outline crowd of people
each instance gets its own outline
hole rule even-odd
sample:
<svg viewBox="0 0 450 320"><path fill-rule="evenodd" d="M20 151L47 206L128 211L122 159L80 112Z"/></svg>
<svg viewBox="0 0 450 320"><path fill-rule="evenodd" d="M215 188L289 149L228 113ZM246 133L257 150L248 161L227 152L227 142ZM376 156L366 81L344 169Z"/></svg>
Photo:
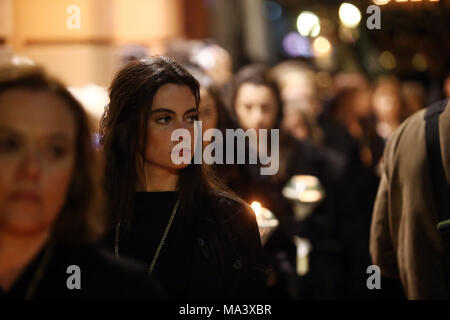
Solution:
<svg viewBox="0 0 450 320"><path fill-rule="evenodd" d="M0 70L0 298L15 299L75 298L152 299L358 299L408 297L402 277L391 270L383 274L381 290L369 290L367 268L374 263L369 247L380 256L384 249L376 245L378 238L371 239L371 225L377 192L385 170L383 153L386 144L405 120L427 104L426 89L418 82L401 82L393 76L383 76L371 82L363 73L351 72L326 75L304 61L290 60L275 65L249 64L234 72L227 52L215 44L189 45L170 46L166 56L127 55L109 87L109 101L99 122L94 124L81 105L63 85L40 67L9 65ZM268 154L279 152L279 169L275 175L260 175L262 164L248 162L248 152L245 163L176 163L172 161L176 141L172 141L173 130L183 128L193 135L198 120L205 129L218 129L225 137L227 129L279 131L279 141L246 140L246 151L255 148ZM263 241L255 210L249 205L256 201L272 213L278 224ZM313 181L315 193L295 199L289 197L285 189L295 181L305 188ZM82 270L79 288L69 288L67 269L71 265ZM212 141L202 141L201 147L205 149ZM225 154L229 151L223 143L223 150L214 150ZM381 234L390 230L372 229ZM193 140L190 150L198 148Z"/></svg>

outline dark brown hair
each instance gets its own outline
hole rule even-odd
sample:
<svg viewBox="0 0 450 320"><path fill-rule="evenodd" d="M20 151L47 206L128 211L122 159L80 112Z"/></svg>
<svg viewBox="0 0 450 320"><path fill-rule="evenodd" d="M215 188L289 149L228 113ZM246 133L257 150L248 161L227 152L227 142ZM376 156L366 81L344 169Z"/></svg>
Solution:
<svg viewBox="0 0 450 320"><path fill-rule="evenodd" d="M252 64L244 67L239 70L234 79L233 84L233 88L231 96L231 114L236 118L236 101L239 90L241 86L247 83L264 86L269 88L273 93L277 102L278 110L277 116L273 125L273 128L280 128L283 115L283 105L281 97L280 90L278 85L273 78L268 67L262 64ZM237 119L235 121L239 122Z"/></svg>
<svg viewBox="0 0 450 320"><path fill-rule="evenodd" d="M194 77L172 59L164 56L157 56L130 62L121 69L115 77L110 87L110 101L101 120L100 141L103 147L106 163L106 189L109 199L109 210L112 214L111 228L120 221L124 231L128 231L132 217L135 192L140 182L139 174L142 170L136 156L143 154L147 142L147 133L148 121L153 98L159 88L168 83L184 85L190 89L195 99L197 110L199 103L199 83ZM198 227L199 216L194 213L201 213L209 210L199 210L199 206L207 205L204 200L212 199L219 194L237 201L242 201L227 192L224 187L220 184L206 165L191 163L185 168L180 170L180 177L178 183L178 189L180 196L180 213L188 215L188 221L194 228Z"/></svg>
<svg viewBox="0 0 450 320"><path fill-rule="evenodd" d="M74 173L66 198L65 203L53 227L52 235L57 241L77 243L93 242L100 238L105 230L106 218L103 208L102 176L101 163L94 146L88 121L88 117L80 103L75 99L62 83L47 74L41 67L33 66L16 66L8 65L0 68L0 94L13 89L23 89L37 91L46 91L60 98L69 108L74 118L76 125L76 147Z"/></svg>
<svg viewBox="0 0 450 320"><path fill-rule="evenodd" d="M233 87L231 97L231 114L235 122L239 124L240 122L236 114L236 100L241 86L247 83L268 87L274 95L278 106L278 112L274 123L270 129L279 129L280 137L280 155L279 170L277 174L271 176L271 180L278 183L287 179L287 162L292 152L292 147L295 141L294 137L281 127L283 116L283 103L281 97L280 89L273 77L273 75L268 67L263 64L250 64L240 69L236 75L233 82Z"/></svg>

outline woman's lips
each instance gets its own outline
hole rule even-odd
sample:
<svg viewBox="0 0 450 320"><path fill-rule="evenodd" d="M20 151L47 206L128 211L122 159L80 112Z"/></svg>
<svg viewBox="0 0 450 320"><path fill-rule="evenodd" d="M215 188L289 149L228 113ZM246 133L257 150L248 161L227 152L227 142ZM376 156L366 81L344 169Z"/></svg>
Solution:
<svg viewBox="0 0 450 320"><path fill-rule="evenodd" d="M39 203L41 202L41 198L38 194L34 192L24 191L16 191L18 192L13 192L9 197L11 200L22 201L30 202L35 203Z"/></svg>

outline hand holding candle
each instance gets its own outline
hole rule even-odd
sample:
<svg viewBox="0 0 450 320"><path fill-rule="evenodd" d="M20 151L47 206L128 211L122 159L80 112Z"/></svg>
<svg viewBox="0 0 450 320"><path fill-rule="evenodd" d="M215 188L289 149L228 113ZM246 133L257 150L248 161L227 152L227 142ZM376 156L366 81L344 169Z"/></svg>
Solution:
<svg viewBox="0 0 450 320"><path fill-rule="evenodd" d="M267 241L270 235L275 229L279 223L278 221L271 211L261 206L261 203L255 201L250 204L255 214L259 230L262 243L264 245Z"/></svg>

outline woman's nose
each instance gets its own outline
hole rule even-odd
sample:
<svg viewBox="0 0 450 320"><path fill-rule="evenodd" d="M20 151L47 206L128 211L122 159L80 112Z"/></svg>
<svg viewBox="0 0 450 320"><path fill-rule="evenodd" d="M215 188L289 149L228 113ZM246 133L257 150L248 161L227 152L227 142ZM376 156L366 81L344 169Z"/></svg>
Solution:
<svg viewBox="0 0 450 320"><path fill-rule="evenodd" d="M40 178L42 166L40 156L34 152L30 151L29 151L25 153L20 167L19 169L21 178L22 177L34 181L39 179Z"/></svg>

